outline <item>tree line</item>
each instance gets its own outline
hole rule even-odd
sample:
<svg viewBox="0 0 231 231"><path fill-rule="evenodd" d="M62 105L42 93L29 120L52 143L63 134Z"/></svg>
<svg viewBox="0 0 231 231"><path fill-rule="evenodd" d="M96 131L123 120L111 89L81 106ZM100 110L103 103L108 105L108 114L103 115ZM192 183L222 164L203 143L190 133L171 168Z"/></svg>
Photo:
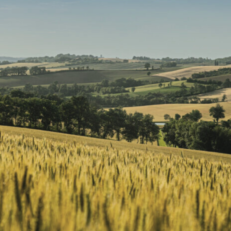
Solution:
<svg viewBox="0 0 231 231"><path fill-rule="evenodd" d="M231 68L221 68L223 69L213 70L215 71L204 72L196 73L192 74L192 78L202 78L216 76L222 75L231 74Z"/></svg>
<svg viewBox="0 0 231 231"><path fill-rule="evenodd" d="M223 88L229 88L231 87L231 83L230 79L227 78L224 82L216 80L203 80L205 81L196 79L189 78L188 80L187 78L187 82L191 83L206 84L206 85L209 84L213 84Z"/></svg>
<svg viewBox="0 0 231 231"><path fill-rule="evenodd" d="M159 129L153 121L153 116L149 115L144 115L141 113L127 114L125 110L118 108L106 110L99 110L94 106L91 105L85 97L73 97L69 100L65 101L59 101L58 98L47 97L41 98L32 98L26 99L16 98L8 96L5 96L0 99L0 125L16 126L34 128L64 132L71 134L86 135L102 138L111 138L115 136L117 140L126 139L129 143L136 139L141 143L153 142L158 139Z"/></svg>
<svg viewBox="0 0 231 231"><path fill-rule="evenodd" d="M9 68L10 67L6 68L5 68L1 70L0 75L2 77L6 77L10 75L18 75L16 76L22 75L26 75L26 73L28 69L27 67L13 67Z"/></svg>
<svg viewBox="0 0 231 231"><path fill-rule="evenodd" d="M206 86L195 83L193 87L187 89L183 83L180 91L165 93L157 92L149 93L145 95L141 95L133 96L126 94L127 90L123 87L112 87L111 85L108 87L103 87L108 83L102 80L102 83L97 85L80 85L74 84L69 86L66 84L60 84L57 82L51 84L47 87L37 86L33 86L27 83L23 89L16 89L0 88L0 93L4 95L9 94L13 97L25 98L40 97L50 95L56 95L60 97L73 96L84 96L93 104L98 105L104 107L134 106L151 105L156 104L179 103L210 103L217 102L219 99L200 100L196 95L202 93L213 91L217 89L217 85L208 85ZM93 93L100 93L104 94L108 94L103 97L99 95L93 95ZM125 94L115 95L109 95L112 93L118 93L125 92ZM130 91L134 92L136 87L131 87Z"/></svg>
<svg viewBox="0 0 231 231"><path fill-rule="evenodd" d="M19 76L23 76L27 75L28 67L24 66L22 67L8 67L1 70L0 75L0 76L4 77L11 76L15 76L15 75ZM29 69L30 75L38 75L43 74L50 73L50 71L47 71L45 67L41 67L36 66L32 67Z"/></svg>
<svg viewBox="0 0 231 231"><path fill-rule="evenodd" d="M170 119L169 123L166 123L163 129L165 142L169 145L181 148L200 150L219 152L226 153L231 153L231 142L230 144L231 136L231 120L223 121L219 125L219 119L224 118L225 116L223 107L218 104L217 106L211 107L209 111L211 116L214 118L214 122L198 121L201 117L201 113L197 110L191 112L182 117L176 115L174 119Z"/></svg>
<svg viewBox="0 0 231 231"><path fill-rule="evenodd" d="M35 97L35 96L40 97L46 95L52 94L56 94L62 97L71 96L81 95L91 93L113 94L116 93L126 93L130 91L135 91L134 85L135 86L140 86L149 83L148 81L145 81L130 79L121 78L111 82L105 79L101 83L97 84L87 85L80 85L74 84L69 86L66 84L59 84L57 81L51 84L47 87L40 86L34 86L30 84L26 84L22 90L20 89L14 89L9 92L9 89L5 88L0 88L0 93L4 94L11 94L11 96L16 97L22 98ZM124 89L127 88L130 87L132 88L130 90Z"/></svg>

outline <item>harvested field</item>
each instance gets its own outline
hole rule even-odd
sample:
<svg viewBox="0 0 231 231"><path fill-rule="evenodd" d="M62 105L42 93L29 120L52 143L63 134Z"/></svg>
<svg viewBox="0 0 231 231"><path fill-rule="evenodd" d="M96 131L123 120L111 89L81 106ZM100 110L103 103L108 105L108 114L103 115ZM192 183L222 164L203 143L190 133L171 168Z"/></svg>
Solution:
<svg viewBox="0 0 231 231"><path fill-rule="evenodd" d="M201 72L217 70L222 68L226 68L231 67L231 65L227 66L199 66L186 68L178 70L167 72L159 74L157 75L159 76L161 76L173 79L178 78L180 78L179 79L184 77L189 78L193 75L192 74ZM156 75L152 75L155 76L157 76Z"/></svg>
<svg viewBox="0 0 231 231"><path fill-rule="evenodd" d="M214 106L216 106L216 104L163 104L161 105L150 105L146 106L130 107L125 107L124 109L129 113L139 112L145 114L150 114L154 116L154 121L164 121L164 114L168 114L172 117L174 117L176 113L180 114L181 116L192 111L193 110L199 110L202 114L202 120L209 121L213 121L213 119L209 114L209 109ZM220 105L224 107L225 111L225 120L230 119L231 117L231 102L221 102Z"/></svg>
<svg viewBox="0 0 231 231"><path fill-rule="evenodd" d="M227 100L226 98L227 101L231 101L231 89L229 88L225 88L223 89L217 90L209 93L203 94L198 95L199 98L204 99L208 99L219 98L219 100L220 102L224 94L227 96Z"/></svg>

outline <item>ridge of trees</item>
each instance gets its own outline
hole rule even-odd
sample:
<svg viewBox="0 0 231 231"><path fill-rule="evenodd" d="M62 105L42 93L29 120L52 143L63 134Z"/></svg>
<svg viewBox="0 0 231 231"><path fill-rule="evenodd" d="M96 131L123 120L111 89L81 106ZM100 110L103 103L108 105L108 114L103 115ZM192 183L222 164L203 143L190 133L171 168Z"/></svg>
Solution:
<svg viewBox="0 0 231 231"><path fill-rule="evenodd" d="M10 75L18 75L16 76L22 75L26 75L26 73L28 69L27 67L13 67L9 68L5 68L1 70L0 75L0 76L4 77Z"/></svg>
<svg viewBox="0 0 231 231"><path fill-rule="evenodd" d="M94 104L107 107L130 106L137 106L157 104L176 103L209 103L218 102L218 99L204 100L201 101L196 95L202 93L213 91L219 88L214 84L208 85L206 86L195 83L193 87L189 88L185 88L185 85L183 85L180 91L165 93L155 92L142 95L133 96L126 94L127 90L123 87L113 87L115 82L110 83L104 80L100 84L94 85L80 85L74 84L70 86L66 84L60 84L57 82L51 84L47 87L39 86L33 86L27 83L22 90L18 89L0 88L0 92L3 96L9 94L14 97L25 98L40 97L54 94L61 97L72 96L85 96L88 100ZM137 84L141 84L141 82L125 81L125 83L122 78L122 81L119 81L115 84L128 86L127 84L135 85ZM103 97L99 95L91 95L95 92L105 94L109 94ZM110 95L110 93L117 93L120 92L125 92L125 94L117 95ZM131 91L135 92L135 87L131 87Z"/></svg>
<svg viewBox="0 0 231 231"><path fill-rule="evenodd" d="M207 72L203 72L197 73L192 74L192 78L202 78L216 76L222 75L231 74L231 68L224 68L220 69Z"/></svg>
<svg viewBox="0 0 231 231"><path fill-rule="evenodd" d="M34 63L51 62L64 62L73 60L78 59L93 59L97 58L97 56L89 55L79 55L63 54L59 54L55 56L34 57L31 57L21 60L18 61L18 63Z"/></svg>
<svg viewBox="0 0 231 231"><path fill-rule="evenodd" d="M158 137L159 129L153 121L153 116L149 115L144 115L141 113L127 114L125 110L118 108L106 110L99 110L95 107L91 105L85 97L73 97L69 100L65 101L61 101L56 97L51 96L40 98L32 98L26 99L16 98L8 96L5 96L0 98L0 124L3 125L36 128L47 130L50 130L70 133L68 134L88 135L101 138L112 138L115 134L118 141L119 140L124 139L130 142L138 138L140 143L154 142Z"/></svg>

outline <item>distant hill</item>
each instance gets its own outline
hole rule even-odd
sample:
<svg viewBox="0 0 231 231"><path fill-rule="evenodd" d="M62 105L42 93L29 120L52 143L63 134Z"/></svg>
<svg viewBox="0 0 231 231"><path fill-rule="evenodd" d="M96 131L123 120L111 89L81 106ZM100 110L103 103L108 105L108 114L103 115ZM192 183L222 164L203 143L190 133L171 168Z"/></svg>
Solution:
<svg viewBox="0 0 231 231"><path fill-rule="evenodd" d="M16 61L21 60L26 59L24 58L20 57L22 58L8 57L4 56L0 56L0 62L5 61L14 62L18 62Z"/></svg>

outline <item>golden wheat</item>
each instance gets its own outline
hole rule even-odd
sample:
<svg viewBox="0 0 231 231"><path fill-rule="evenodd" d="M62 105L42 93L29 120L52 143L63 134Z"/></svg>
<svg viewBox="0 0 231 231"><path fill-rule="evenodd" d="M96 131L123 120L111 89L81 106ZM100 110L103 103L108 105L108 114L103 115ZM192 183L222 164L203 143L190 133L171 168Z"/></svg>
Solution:
<svg viewBox="0 0 231 231"><path fill-rule="evenodd" d="M112 146L107 148L92 147L74 142L58 142L50 140L3 134L1 138L0 149L0 229L16 231L29 230L43 231L48 230L72 230L96 230L109 231L132 230L136 231L147 230L170 230L174 231L183 230L231 230L231 197L230 186L231 165L220 162L211 162L201 159L197 160L185 158L183 153L179 156L172 155L168 156L149 151L136 150L132 151L130 149L118 150Z"/></svg>

